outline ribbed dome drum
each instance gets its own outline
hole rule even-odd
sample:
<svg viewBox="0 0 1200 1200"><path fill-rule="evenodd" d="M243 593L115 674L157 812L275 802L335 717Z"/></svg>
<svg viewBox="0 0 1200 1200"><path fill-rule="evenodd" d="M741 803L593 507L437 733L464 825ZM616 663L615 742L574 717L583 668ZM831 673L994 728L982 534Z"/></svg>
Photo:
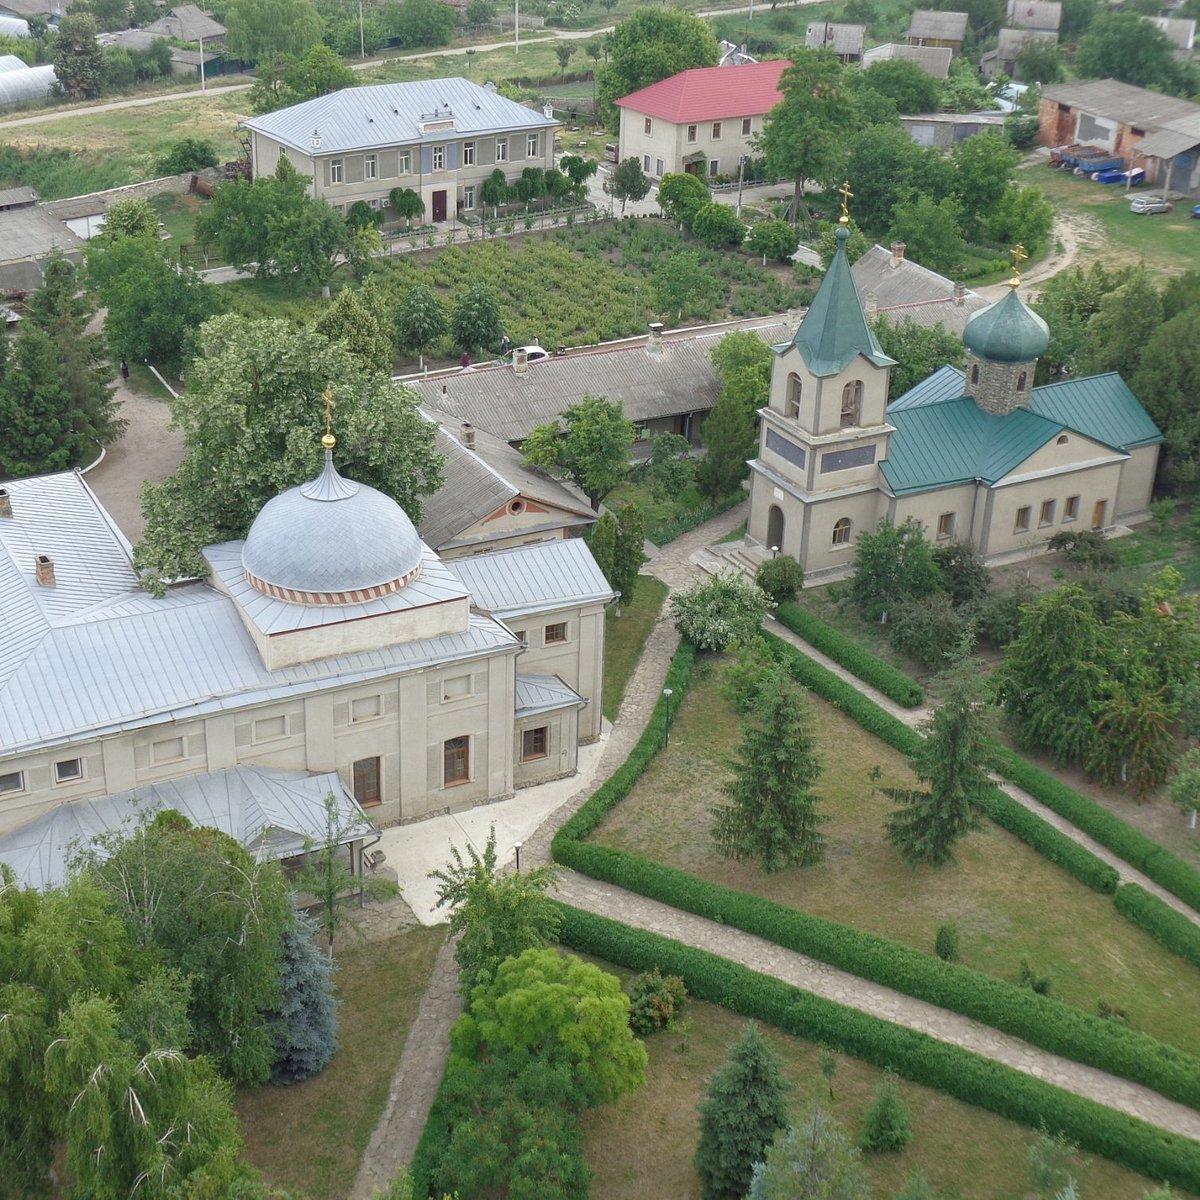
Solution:
<svg viewBox="0 0 1200 1200"><path fill-rule="evenodd" d="M983 359L999 363L1028 363L1040 358L1046 351L1050 335L1045 321L1025 305L1014 289L1000 300L972 315L967 321L963 334L963 341L967 348Z"/></svg>
<svg viewBox="0 0 1200 1200"><path fill-rule="evenodd" d="M399 504L375 489L340 477L327 453L325 468L315 480L281 493L266 504L254 520L243 547L242 562L246 580L260 592L291 603L333 605L360 603L387 595L409 584L419 573L424 549L417 531Z"/></svg>

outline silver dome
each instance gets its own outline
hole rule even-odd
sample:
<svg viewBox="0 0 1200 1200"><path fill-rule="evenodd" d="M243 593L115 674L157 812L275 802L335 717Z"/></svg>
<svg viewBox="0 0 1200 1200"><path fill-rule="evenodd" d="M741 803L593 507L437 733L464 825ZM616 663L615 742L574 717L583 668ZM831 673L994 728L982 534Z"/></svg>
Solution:
<svg viewBox="0 0 1200 1200"><path fill-rule="evenodd" d="M266 504L253 522L242 551L242 561L247 580L261 592L298 603L351 603L397 590L411 580L422 562L423 548L418 532L399 504L375 489L340 477L327 453L325 468L315 480L281 493Z"/></svg>

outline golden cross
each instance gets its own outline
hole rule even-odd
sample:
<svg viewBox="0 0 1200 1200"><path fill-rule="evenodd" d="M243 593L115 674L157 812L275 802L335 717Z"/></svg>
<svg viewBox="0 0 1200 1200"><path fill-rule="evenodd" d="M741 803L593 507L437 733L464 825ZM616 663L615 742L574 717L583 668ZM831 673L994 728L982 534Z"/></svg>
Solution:
<svg viewBox="0 0 1200 1200"><path fill-rule="evenodd" d="M326 427L326 437L331 435L331 427L332 411L335 406L331 385L327 385L323 395L325 411Z"/></svg>
<svg viewBox="0 0 1200 1200"><path fill-rule="evenodd" d="M850 190L850 186L847 179L838 191L842 198L842 202L841 215L839 219L839 224L848 225L850 222L850 218L848 206L848 200L855 196Z"/></svg>
<svg viewBox="0 0 1200 1200"><path fill-rule="evenodd" d="M1020 264L1029 257L1025 251L1022 243L1018 243L1010 252L1013 262L1013 276L1010 282L1010 286L1014 288L1018 286L1020 282Z"/></svg>

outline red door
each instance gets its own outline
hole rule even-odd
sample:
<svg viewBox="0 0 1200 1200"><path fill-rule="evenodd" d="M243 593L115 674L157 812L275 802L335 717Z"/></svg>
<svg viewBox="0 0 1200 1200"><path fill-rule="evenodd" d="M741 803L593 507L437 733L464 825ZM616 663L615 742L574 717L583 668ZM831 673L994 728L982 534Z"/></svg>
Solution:
<svg viewBox="0 0 1200 1200"><path fill-rule="evenodd" d="M445 221L447 217L447 193L444 189L440 191L435 191L432 196L432 214L434 222L438 222Z"/></svg>

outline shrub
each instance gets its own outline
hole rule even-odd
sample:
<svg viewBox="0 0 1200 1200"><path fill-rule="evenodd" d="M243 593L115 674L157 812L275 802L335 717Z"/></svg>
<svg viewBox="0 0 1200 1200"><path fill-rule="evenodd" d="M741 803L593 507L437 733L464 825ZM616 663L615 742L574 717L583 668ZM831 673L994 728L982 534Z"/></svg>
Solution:
<svg viewBox="0 0 1200 1200"><path fill-rule="evenodd" d="M899 653L930 670L941 670L951 665L963 654L963 646L974 639L974 622L968 609L955 607L948 593L938 592L925 597L900 601L891 614L888 629L889 641Z"/></svg>
<svg viewBox="0 0 1200 1200"><path fill-rule="evenodd" d="M1049 996L1052 990L1052 979L1048 976L1039 975L1034 972L1027 960L1022 959L1020 963L1019 984L1042 996Z"/></svg>
<svg viewBox="0 0 1200 1200"><path fill-rule="evenodd" d="M1095 530L1085 530L1069 531L1064 530L1052 536L1047 546L1053 551L1060 552L1070 562L1096 570L1114 567L1119 563L1118 555L1112 548L1104 534Z"/></svg>
<svg viewBox="0 0 1200 1200"><path fill-rule="evenodd" d="M933 558L942 575L942 587L950 596L954 604L958 606L982 600L988 594L990 578L987 569L969 544L956 542L934 546Z"/></svg>
<svg viewBox="0 0 1200 1200"><path fill-rule="evenodd" d="M745 227L729 206L721 203L711 202L702 206L695 214L692 220L691 231L711 249L718 249L724 246L740 245L745 235Z"/></svg>
<svg viewBox="0 0 1200 1200"><path fill-rule="evenodd" d="M912 1136L909 1111L901 1096L893 1073L888 1071L876 1091L873 1101L865 1113L858 1143L861 1149L868 1152L898 1152L908 1144Z"/></svg>
<svg viewBox="0 0 1200 1200"><path fill-rule="evenodd" d="M947 962L955 962L959 955L959 934L955 923L946 923L938 927L935 938L935 952L938 958Z"/></svg>
<svg viewBox="0 0 1200 1200"><path fill-rule="evenodd" d="M180 174L219 166L219 160L216 148L209 140L186 137L174 142L163 156L156 163L156 171L162 175Z"/></svg>
<svg viewBox="0 0 1200 1200"><path fill-rule="evenodd" d="M632 980L629 987L630 1015L630 1026L637 1035L644 1036L671 1027L682 1012L686 1004L687 992L683 979L676 975L663 976L659 969L655 968L641 973Z"/></svg>
<svg viewBox="0 0 1200 1200"><path fill-rule="evenodd" d="M804 577L803 570L795 559L789 555L778 555L761 563L755 574L754 582L767 596L774 607L784 602L794 600L803 585Z"/></svg>
<svg viewBox="0 0 1200 1200"><path fill-rule="evenodd" d="M806 611L791 603L784 603L779 606L777 617L783 625L896 703L908 708L918 707L924 700L924 692L919 683L901 671L880 660L852 639Z"/></svg>
<svg viewBox="0 0 1200 1200"><path fill-rule="evenodd" d="M670 601L670 612L681 637L695 645L699 650L721 651L750 642L758 635L767 607L767 598L761 589L732 573L725 573L705 582L699 582L687 590L673 594Z"/></svg>
<svg viewBox="0 0 1200 1200"><path fill-rule="evenodd" d="M703 951L641 930L633 930L607 918L564 906L563 941L574 949L637 970L656 965L683 977L693 998L716 1003L807 1040L827 1042L836 1049L866 1062L894 1069L897 1074L1030 1127L1067 1135L1087 1150L1154 1179L1165 1180L1187 1190L1200 1190L1200 1143L1163 1130L974 1053L814 995ZM1087 1018L1109 1033L1127 1033L1093 1018ZM1031 1003L1047 1006L1046 1000L1029 997Z"/></svg>

